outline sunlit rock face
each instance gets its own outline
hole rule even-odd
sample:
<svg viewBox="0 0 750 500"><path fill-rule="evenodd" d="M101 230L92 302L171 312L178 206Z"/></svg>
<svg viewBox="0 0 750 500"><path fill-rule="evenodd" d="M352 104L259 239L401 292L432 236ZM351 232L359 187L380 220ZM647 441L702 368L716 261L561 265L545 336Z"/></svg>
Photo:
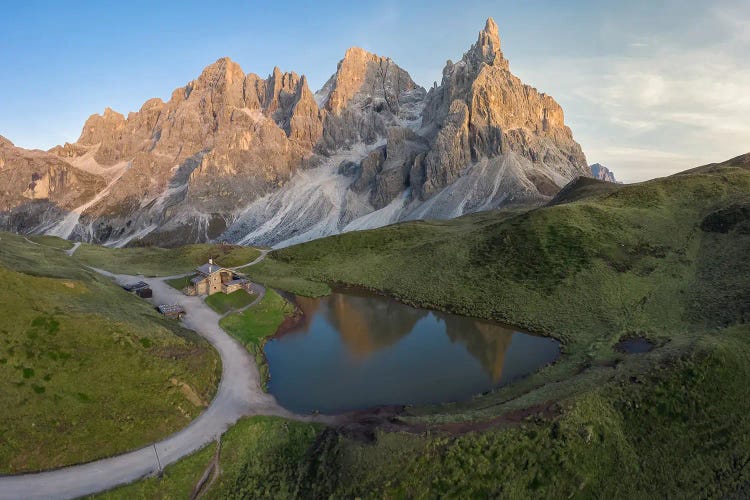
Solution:
<svg viewBox="0 0 750 500"><path fill-rule="evenodd" d="M458 178L467 164L485 159L510 159L521 164L519 171L510 174L508 181L517 187L506 192L508 201L516 196L525 200L536 198L543 199L553 194L569 180L580 175L589 175L585 157L580 147L573 139L571 130L565 125L563 111L553 98L523 83L509 71L509 64L502 53L497 24L489 18L477 41L456 64L449 62L444 66L442 84L429 92L424 113L423 133L432 139L432 146L424 164L424 182L417 186L421 198L426 199Z"/></svg>
<svg viewBox="0 0 750 500"><path fill-rule="evenodd" d="M32 228L44 229L50 227L63 218L66 214L85 202L106 185L102 178L75 168L55 155L40 150L28 150L14 146L12 142L0 136L0 226L13 230L22 231Z"/></svg>
<svg viewBox="0 0 750 500"><path fill-rule="evenodd" d="M348 49L333 74L320 91L312 93L305 77L276 69L266 78L246 72L226 57L207 67L198 78L175 90L167 102L153 98L126 116L109 109L88 119L77 142L56 147L44 154L57 168L38 180L32 189L16 180L0 193L0 223L17 230L48 233L107 245L146 244L174 245L211 240L225 240L247 244L286 245L349 230L370 228L408 219L456 217L474 211L545 203L574 176L592 176L579 145L573 139L558 103L513 76L502 50L497 24L490 18L474 43L458 62L446 64L441 83L426 91L392 60L357 48ZM29 197L47 200L41 222L39 202L28 204ZM7 168L0 164L0 175L8 175Z"/></svg>

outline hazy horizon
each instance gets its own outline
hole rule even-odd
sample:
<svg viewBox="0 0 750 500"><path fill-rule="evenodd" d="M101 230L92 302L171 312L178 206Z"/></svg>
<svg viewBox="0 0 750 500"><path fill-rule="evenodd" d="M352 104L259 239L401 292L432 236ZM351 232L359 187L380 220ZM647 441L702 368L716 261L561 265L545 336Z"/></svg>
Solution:
<svg viewBox="0 0 750 500"><path fill-rule="evenodd" d="M525 82L554 97L564 108L567 122L591 163L600 163L612 169L620 180L632 182L661 176L702 164L722 160L750 151L750 108L748 55L750 47L750 9L737 0L711 2L669 0L656 5L644 0L622 5L612 1L581 0L564 4L548 1L511 2L414 2L406 7L390 1L365 2L358 6L336 1L314 6L298 1L286 2L283 9L262 9L251 2L223 2L208 9L196 2L152 6L146 2L132 2L126 5L59 5L52 2L33 2L5 7L9 28L0 34L4 70L0 82L4 91L0 99L0 134L22 147L44 149L77 139L86 117L110 107L126 115L154 96L167 100L173 90L196 78L204 67L225 55L238 62L246 73L269 74L274 66L306 75L314 92L333 74L347 47L358 46L392 59L411 74L416 82L427 88L440 78L446 59L458 60L474 41L488 16L499 24L503 50L513 72Z"/></svg>

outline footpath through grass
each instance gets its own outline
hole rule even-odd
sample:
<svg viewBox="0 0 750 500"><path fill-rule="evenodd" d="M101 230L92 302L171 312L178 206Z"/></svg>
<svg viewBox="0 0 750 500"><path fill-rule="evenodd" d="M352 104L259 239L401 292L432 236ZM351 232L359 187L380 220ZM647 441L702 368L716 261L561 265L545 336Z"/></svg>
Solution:
<svg viewBox="0 0 750 500"><path fill-rule="evenodd" d="M266 391L270 373L263 349L268 338L274 335L285 319L295 313L295 306L287 301L276 292L269 289L261 301L254 306L240 313L228 315L220 321L220 326L228 333L239 340L253 355L258 366L261 378L261 385Z"/></svg>
<svg viewBox="0 0 750 500"><path fill-rule="evenodd" d="M73 247L74 243L68 240L52 236L42 235L31 235L26 237L31 241L38 244L62 250L69 250Z"/></svg>
<svg viewBox="0 0 750 500"><path fill-rule="evenodd" d="M176 248L140 247L116 249L84 244L79 247L74 256L79 261L87 265L116 273L129 274L142 274L148 276L166 276L191 272L198 266L206 263L209 259L213 259L218 264L225 267L234 267L251 262L260 255L260 251L255 248L231 245L215 244L197 244Z"/></svg>
<svg viewBox="0 0 750 500"><path fill-rule="evenodd" d="M127 451L157 440L189 424L213 398L220 373L220 360L209 344L195 334L159 316L150 304L122 290L108 279L95 274L57 249L28 243L21 237L2 232L0 236L0 368L0 391L3 403L0 409L0 473L13 473L45 469L89 461Z"/></svg>

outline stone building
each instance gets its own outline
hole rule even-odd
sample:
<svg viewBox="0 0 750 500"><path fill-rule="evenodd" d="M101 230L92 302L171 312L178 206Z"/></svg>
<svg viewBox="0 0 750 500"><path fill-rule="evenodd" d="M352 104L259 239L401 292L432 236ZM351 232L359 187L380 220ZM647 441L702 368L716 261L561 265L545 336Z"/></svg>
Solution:
<svg viewBox="0 0 750 500"><path fill-rule="evenodd" d="M240 275L229 269L214 264L211 258L208 263L196 268L197 274L191 281L191 285L185 288L186 295L212 295L216 293L223 293L228 294L241 289L247 289L249 286L249 281Z"/></svg>

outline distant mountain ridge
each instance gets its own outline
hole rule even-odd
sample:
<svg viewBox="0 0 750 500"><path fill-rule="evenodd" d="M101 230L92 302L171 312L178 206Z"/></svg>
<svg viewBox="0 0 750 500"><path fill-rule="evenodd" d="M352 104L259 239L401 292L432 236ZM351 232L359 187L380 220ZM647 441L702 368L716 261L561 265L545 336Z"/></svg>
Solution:
<svg viewBox="0 0 750 500"><path fill-rule="evenodd" d="M605 181L614 183L618 183L613 172L604 166L599 163L594 164L590 165L591 172L593 177L597 179Z"/></svg>
<svg viewBox="0 0 750 500"><path fill-rule="evenodd" d="M22 152L0 143L0 176L15 179L0 194L0 227L27 233L44 233L114 246L133 244L175 245L208 240L225 240L247 244L286 245L349 230L369 228L409 219L445 218L506 206L533 206L546 202L576 176L592 176L584 155L565 123L562 109L552 98L524 84L511 73L501 47L497 24L490 18L476 41L457 63L447 62L440 85L426 91L392 60L355 47L348 50L334 73L319 92L312 93L304 76L276 69L266 78L247 73L226 57L205 68L198 78L175 90L167 102L154 98L126 117L108 108L102 114L89 117L77 142L53 148L48 152ZM47 166L55 164L53 190L28 190L28 184Z"/></svg>

